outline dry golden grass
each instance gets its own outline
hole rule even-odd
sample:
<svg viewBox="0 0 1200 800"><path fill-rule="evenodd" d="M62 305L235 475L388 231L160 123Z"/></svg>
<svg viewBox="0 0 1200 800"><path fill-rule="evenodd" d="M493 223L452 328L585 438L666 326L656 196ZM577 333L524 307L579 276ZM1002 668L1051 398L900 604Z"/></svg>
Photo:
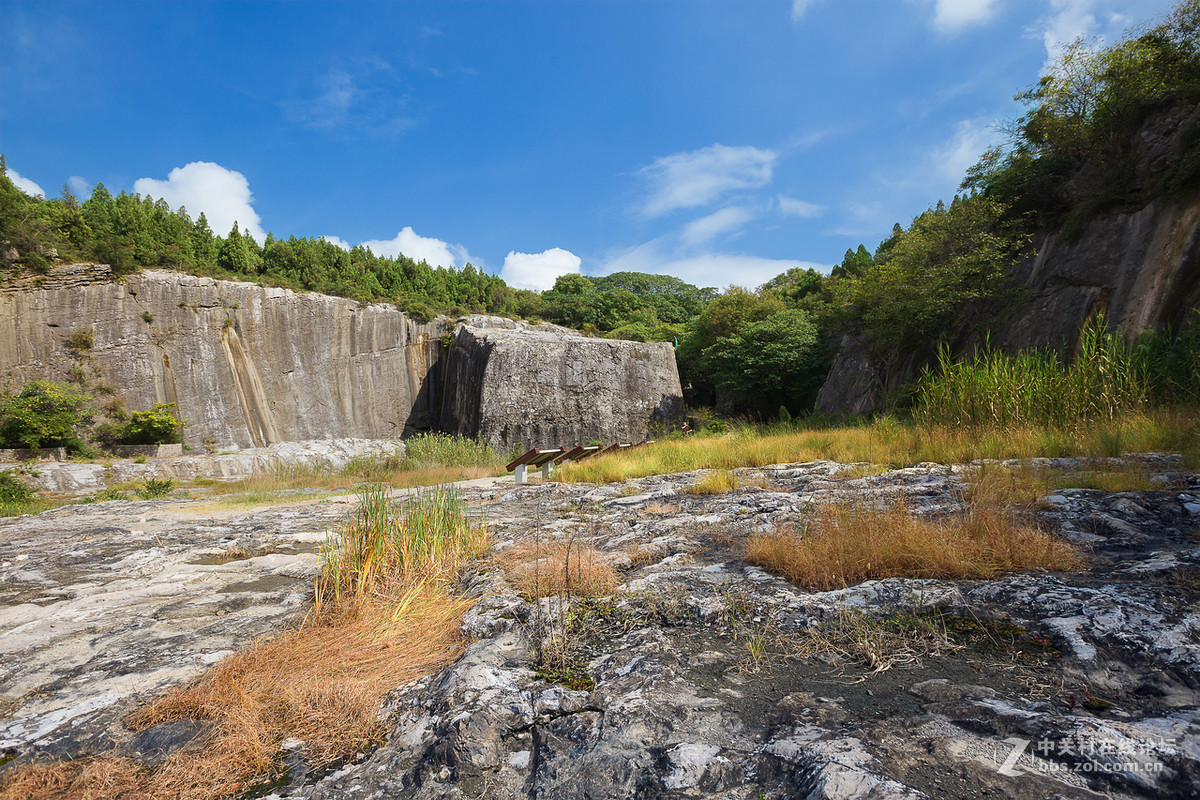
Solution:
<svg viewBox="0 0 1200 800"><path fill-rule="evenodd" d="M710 471L695 483L687 487L685 491L690 494L705 496L725 493L737 489L738 482L731 471L723 469Z"/></svg>
<svg viewBox="0 0 1200 800"><path fill-rule="evenodd" d="M211 786L219 797L223 787L268 779L278 766L279 743L288 736L305 741L305 756L315 767L331 763L377 742L382 734L375 716L384 695L393 688L452 662L463 649L457 623L470 602L450 597L431 585L414 585L395 597L384 593L358 607L339 612L221 660L198 684L176 690L134 713L127 721L134 731L172 720L189 719L214 723L215 735L201 752L170 757L156 776L159 787L194 793L194 782Z"/></svg>
<svg viewBox="0 0 1200 800"><path fill-rule="evenodd" d="M619 583L616 572L595 549L578 543L570 544L555 542L537 544L526 542L505 550L498 558L507 571L510 581L519 593L528 598L552 596L600 596L610 594Z"/></svg>
<svg viewBox="0 0 1200 800"><path fill-rule="evenodd" d="M655 546L643 547L639 546L625 551L630 560L630 569L636 569L656 563L664 558L666 554L665 549L660 546Z"/></svg>
<svg viewBox="0 0 1200 800"><path fill-rule="evenodd" d="M132 759L98 758L36 765L6 773L0 781L0 799L5 800L139 800L152 797L146 791L146 771Z"/></svg>
<svg viewBox="0 0 1200 800"><path fill-rule="evenodd" d="M362 506L350 515L324 549L317 585L321 599L301 626L221 660L195 684L175 690L133 713L125 722L136 731L169 721L191 719L212 726L204 740L169 756L151 772L129 759L104 758L10 770L0 787L0 799L113 800L210 800L232 797L273 779L280 768L281 742L287 737L303 739L305 760L317 767L346 758L380 740L377 711L387 691L454 661L463 649L458 623L471 602L448 593L447 584L462 566L486 547L487 533L469 521L456 494L441 490L394 505L382 488L364 491Z"/></svg>
<svg viewBox="0 0 1200 800"><path fill-rule="evenodd" d="M805 529L790 528L750 537L744 558L800 586L818 590L841 588L867 580L894 577L925 578L992 578L1006 572L1039 568L1058 570L1075 568L1081 561L1069 545L1000 511L972 504L962 515L935 522L914 515L900 503L881 509L859 503L829 504L817 510Z"/></svg>
<svg viewBox="0 0 1200 800"><path fill-rule="evenodd" d="M983 458L996 459L1073 456L1117 456L1129 452L1170 452L1195 453L1200 443L1200 417L1195 410L1165 410L1128 415L1109 422L1089 422L1069 431L1043 427L976 428L922 425L890 421L826 429L775 431L744 428L724 436L696 436L666 440L631 450L608 453L564 466L556 475L564 482L614 483L651 475L706 469L726 470L823 459L847 463L862 462L900 466L923 462L966 463Z"/></svg>
<svg viewBox="0 0 1200 800"><path fill-rule="evenodd" d="M972 503L992 507L1033 508L1039 499L1058 490L1073 488L1092 489L1112 493L1156 490L1166 488L1154 482L1150 470L1143 464L1131 463L1093 464L1081 469L1059 470L1038 470L1027 463L1014 467L991 464L980 467L969 472L966 498Z"/></svg>

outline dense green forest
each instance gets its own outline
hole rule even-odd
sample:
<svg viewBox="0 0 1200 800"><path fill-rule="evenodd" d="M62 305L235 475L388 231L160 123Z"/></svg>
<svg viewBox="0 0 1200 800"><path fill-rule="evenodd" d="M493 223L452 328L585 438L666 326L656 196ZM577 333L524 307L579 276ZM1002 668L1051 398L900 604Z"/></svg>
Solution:
<svg viewBox="0 0 1200 800"><path fill-rule="evenodd" d="M360 246L346 251L322 239L267 236L261 246L236 224L224 237L210 230L207 220L148 197L111 193L101 184L84 203L64 187L58 199L29 198L0 175L0 276L5 282L20 274L44 272L55 261L92 260L111 264L119 276L148 266L390 303L419 318L480 312L559 323L596 336L673 343L690 402L763 418L807 412L827 373L834 348L844 335L853 336L882 375L921 354L930 360L943 344L955 348L983 337L1016 293L1011 267L1028 254L1038 232L1072 227L1111 208L1135 208L1154 198L1179 199L1196 194L1200 182L1200 0L1186 0L1163 23L1101 49L1076 41L1037 84L1016 95L1028 110L1008 125L1005 144L988 150L963 179L962 195L928 209L903 228L900 224L873 252L860 244L827 274L794 268L756 288L700 289L674 277L627 272L600 277L565 275L544 293L518 290L471 266L443 270L405 257L383 258ZM1139 133L1159 119L1175 125L1181 157L1148 168L1139 158Z"/></svg>

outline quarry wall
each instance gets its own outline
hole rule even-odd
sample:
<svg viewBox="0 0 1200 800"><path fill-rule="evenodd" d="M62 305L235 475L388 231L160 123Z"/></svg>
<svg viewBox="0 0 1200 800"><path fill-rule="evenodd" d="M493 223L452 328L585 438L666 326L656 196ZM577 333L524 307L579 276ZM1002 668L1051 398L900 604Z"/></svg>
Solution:
<svg viewBox="0 0 1200 800"><path fill-rule="evenodd" d="M168 270L146 270L115 282L104 265L74 264L5 288L0 297L0 384L14 390L33 378L85 380L92 394L110 391L131 410L174 401L185 421L184 442L194 447L241 448L312 439L397 437L439 429L471 437L482 432L495 446L575 444L554 437L567 435L611 441L647 436L653 407L674 407L661 396L681 397L671 346L590 340L554 326L521 326L499 318L471 317L460 323L444 318L421 324L387 305L194 276ZM507 323L504 358L447 359L451 343L466 342ZM580 422L567 427L471 392L507 392L541 397L541 409L568 409ZM624 375L655 373L655 380L630 381ZM589 359L604 354L604 367L593 366ZM652 390L652 398L629 394Z"/></svg>

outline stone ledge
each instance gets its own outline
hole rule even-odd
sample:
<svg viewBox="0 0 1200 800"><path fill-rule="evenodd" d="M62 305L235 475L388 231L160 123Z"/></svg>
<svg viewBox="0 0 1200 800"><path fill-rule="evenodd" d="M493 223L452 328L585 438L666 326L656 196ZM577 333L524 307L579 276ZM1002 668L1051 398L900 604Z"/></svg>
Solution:
<svg viewBox="0 0 1200 800"><path fill-rule="evenodd" d="M67 461L67 454L65 448L59 447L55 448L43 448L38 450L24 449L0 449L0 462L19 462L32 460L49 461Z"/></svg>
<svg viewBox="0 0 1200 800"><path fill-rule="evenodd" d="M174 458L183 456L183 446L180 442L172 444L144 445L114 445L110 448L114 455L127 458L143 456L151 458Z"/></svg>

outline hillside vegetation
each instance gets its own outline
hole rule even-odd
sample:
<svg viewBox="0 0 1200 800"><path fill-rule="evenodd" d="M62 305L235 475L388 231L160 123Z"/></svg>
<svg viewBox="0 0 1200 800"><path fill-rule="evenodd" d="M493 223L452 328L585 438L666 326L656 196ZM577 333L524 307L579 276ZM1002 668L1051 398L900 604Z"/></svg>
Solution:
<svg viewBox="0 0 1200 800"><path fill-rule="evenodd" d="M720 413L771 419L807 413L828 373L834 348L848 335L882 378L910 373L914 364L933 364L937 374L949 361L934 358L942 346L954 354L969 353L1003 317L1020 294L1012 273L1042 232L1072 228L1108 209L1139 207L1151 199L1180 200L1196 196L1200 177L1200 0L1185 0L1165 21L1108 47L1092 48L1082 40L1071 44L1040 82L1016 95L1028 110L1007 126L1007 141L985 153L963 178L963 194L921 213L906 228L900 225L872 251L860 244L826 275L810 269L793 268L757 288L702 289L670 276L626 272L600 277L565 275L544 293L519 290L468 264L460 269L435 268L404 256L382 257L361 246L344 250L323 239L267 236L261 245L235 224L224 237L211 230L206 219L149 197L111 193L101 184L83 203L65 187L57 199L28 198L3 176L0 185L0 279L44 271L56 260L83 259L110 263L119 276L144 267L162 267L388 303L418 318L484 312L566 325L592 335L676 343L679 368L692 406L715 406ZM1148 126L1175 139L1178 157L1147 163L1143 135ZM1174 335L1153 346L1170 351ZM897 401L916 396L911 386Z"/></svg>

